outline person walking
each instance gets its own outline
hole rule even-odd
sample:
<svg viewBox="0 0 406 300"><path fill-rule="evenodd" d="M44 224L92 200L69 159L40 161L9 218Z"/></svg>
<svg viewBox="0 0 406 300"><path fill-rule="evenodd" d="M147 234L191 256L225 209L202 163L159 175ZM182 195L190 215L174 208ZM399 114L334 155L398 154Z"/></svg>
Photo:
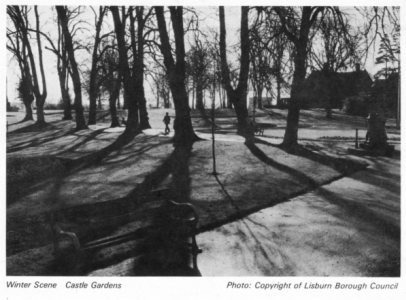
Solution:
<svg viewBox="0 0 406 300"><path fill-rule="evenodd" d="M168 114L167 112L163 120L163 121L165 124L165 134L168 134L170 131L169 126L168 126L170 123L171 118L170 117Z"/></svg>

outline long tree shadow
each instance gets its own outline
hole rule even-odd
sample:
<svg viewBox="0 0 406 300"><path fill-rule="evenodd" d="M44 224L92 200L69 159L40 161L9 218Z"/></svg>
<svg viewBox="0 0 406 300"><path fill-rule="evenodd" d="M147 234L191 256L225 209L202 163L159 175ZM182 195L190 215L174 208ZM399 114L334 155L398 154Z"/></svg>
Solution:
<svg viewBox="0 0 406 300"><path fill-rule="evenodd" d="M189 144L174 144L174 150L171 154L160 166L147 176L141 184L127 196L131 199L148 199L142 196L154 189L158 189L161 183L171 175L173 180L169 183L170 190L161 197L165 199L173 200L179 203L188 203L190 200L190 185L191 181L189 167L189 161L192 154L193 143ZM187 253L177 251L177 249L165 249L148 254L135 261L131 275L138 276L201 276L197 266L191 267L191 255Z"/></svg>
<svg viewBox="0 0 406 300"><path fill-rule="evenodd" d="M302 182L307 183L307 184L310 188L314 188L318 186L318 183L314 180L306 175L306 174L302 172L285 165L277 162L274 160L270 158L259 148L255 145L255 143L250 142L246 142L245 145L251 152L252 154L265 163L283 172L288 173L296 177L297 178Z"/></svg>
<svg viewBox="0 0 406 300"><path fill-rule="evenodd" d="M182 203L189 202L190 187L189 160L192 149L192 144L188 145L175 145L174 151L167 157L161 165L145 178L143 182L131 191L125 198L113 200L101 203L94 203L79 207L80 210L85 211L96 209L113 212L122 210L129 211L141 206L147 202L158 200L148 196L151 190L159 188L160 184L171 175L173 180L170 184L170 190L159 196L159 200L167 199ZM176 251L165 251L165 255L160 256L153 252L142 256L134 262L134 266L130 273L133 276L199 276L200 274L197 268L190 268L191 256L187 253L180 253ZM81 265L79 270L70 266L62 270L59 267L58 272L69 275L83 275L98 268L104 268L118 263L119 262L138 255L136 248L131 252L131 246L117 251L112 255L107 255L101 260L94 261L91 257ZM124 146L130 142L130 137L120 137L115 144L105 148L92 156L91 158L87 157L85 162L82 161L71 166L71 171L78 171L98 163L102 159L112 151ZM116 231L117 227L105 227L95 235L107 236ZM55 269L59 263L55 260ZM55 185L55 189L60 188Z"/></svg>
<svg viewBox="0 0 406 300"><path fill-rule="evenodd" d="M72 170L73 167L81 164L81 162L67 159L46 157L42 160L51 160L54 162L49 166L54 167L46 171L41 168L38 168L42 171L37 171L35 166L26 173L25 169L28 165L32 165L36 160L32 157L19 157L15 159L11 158L11 162L13 165L13 172L25 172L26 176L19 178L19 180L7 180L7 206L12 204L20 197L27 193L32 192L31 187L37 185L41 182L49 178L59 178L66 176L68 172ZM79 143L75 143L63 152L68 152L73 151L95 138L104 132L104 128L99 130L93 131ZM15 168L14 160L21 160L20 167ZM67 133L55 138L59 138L71 133ZM41 164L41 156L36 158ZM19 188L24 185L24 189ZM7 168L11 168L8 164ZM56 164L59 168L55 168Z"/></svg>
<svg viewBox="0 0 406 300"><path fill-rule="evenodd" d="M246 145L256 150L257 154L259 149L254 143L262 144L274 147L284 151L289 154L297 156L314 161L315 162L331 168L339 172L344 176L346 176L354 172L359 171L365 169L368 165L367 163L346 158L335 157L320 153L309 149L305 146L301 145L297 145L295 148L287 149L278 144L271 143L255 137L252 141L246 142Z"/></svg>
<svg viewBox="0 0 406 300"><path fill-rule="evenodd" d="M148 174L140 185L127 195L128 198L133 199L142 199L142 196L150 191L158 188L161 183L171 175L172 175L172 181L169 187L171 192L170 196L177 202L188 202L190 191L190 183L189 160L191 156L193 147L193 143L184 145L182 144L174 144L174 151L164 160L162 164L155 169L152 173Z"/></svg>
<svg viewBox="0 0 406 300"><path fill-rule="evenodd" d="M50 124L44 130L38 131L38 129L34 130L30 130L29 128L25 127L9 133L9 136L14 134L32 132L38 132L39 134L44 133L38 137L33 139L28 142L24 141L19 143L15 143L7 149L7 153L12 153L27 149L27 148L40 146L56 139L62 138L70 135L74 133L74 128L66 129L64 130L54 125ZM54 129L58 131L45 134L45 132ZM28 126L29 127L32 125Z"/></svg>
<svg viewBox="0 0 406 300"><path fill-rule="evenodd" d="M396 224L389 218L385 218L384 214L380 214L379 212L370 209L370 205L366 205L363 203L356 201L359 199L349 199L322 187L317 191L323 198L326 201L339 207L345 211L346 215L353 219L358 220L352 222L352 225L364 234L379 235L383 235L386 241L387 238L394 241L396 249L387 250L387 257L385 261L371 266L370 272L377 274L373 276L397 277L400 276L400 251L401 245L400 241L401 235L401 231L400 224ZM361 221L374 227L375 231L365 233L359 222ZM385 246L388 244L385 241Z"/></svg>

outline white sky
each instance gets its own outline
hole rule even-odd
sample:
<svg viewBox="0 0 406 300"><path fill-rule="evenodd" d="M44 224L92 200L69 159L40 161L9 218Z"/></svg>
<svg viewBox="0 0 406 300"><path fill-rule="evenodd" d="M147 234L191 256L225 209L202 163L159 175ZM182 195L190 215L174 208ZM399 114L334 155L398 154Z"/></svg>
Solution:
<svg viewBox="0 0 406 300"><path fill-rule="evenodd" d="M56 67L56 56L50 51L45 49L45 47L50 47L48 41L43 37L41 37L43 52L44 67L46 75L47 89L48 94L47 103L57 103L61 97L57 72ZM12 57L11 53L7 50L7 85L9 101L18 101L17 97L16 88L20 74L17 62ZM226 23L228 34L227 44L230 45L237 43L239 38L237 32L239 27L240 7L226 8ZM39 6L38 9L40 17L41 28L44 33L48 33L55 41L57 37L54 20L56 13L52 6ZM197 7L198 16L203 20L200 23L201 28L219 28L217 15L218 7ZM89 30L84 32L77 37L84 41L91 40L95 32L94 27L94 14L90 7L86 7L86 11L81 17L91 24L89 26L83 25ZM85 50L75 51L75 53L78 63L87 64L83 69L87 68L90 63L91 55ZM104 32L114 29L112 21L110 12L105 20L105 24L103 28ZM146 93L146 97L150 98L154 97L151 92L148 82L145 82ZM38 51L35 39L32 39L33 50L36 60ZM34 11L31 11L32 24L35 24L34 15ZM87 97L83 93L83 97L87 102ZM94 7L97 13L98 8ZM185 46L188 47L188 41ZM37 71L39 75L39 66Z"/></svg>
<svg viewBox="0 0 406 300"><path fill-rule="evenodd" d="M44 61L48 93L47 103L57 103L61 97L60 92L58 77L56 69L56 56L48 50L43 49L46 46L50 47L44 37L42 38ZM237 43L239 39L238 31L240 24L240 7L226 7L227 45L229 47ZM7 92L9 101L18 101L16 90L19 74L18 66L15 60L11 58L11 53L7 51L6 59L7 71ZM219 31L218 6L198 6L196 9L200 19L200 28L214 28L217 32ZM39 6L40 21L42 30L56 39L57 33L55 30L55 24L53 20L56 16L55 10L50 6ZM85 41L92 41L92 37L94 33L94 15L90 7L86 7L86 13L82 15L83 19L89 22L88 31L84 31L79 37ZM75 53L79 63L90 65L90 54L84 50L80 50ZM365 68L372 76L380 66L374 66L374 53L370 52ZM151 91L149 84L145 81L146 97L153 105L155 102L155 98ZM108 14L103 30L108 31L113 29L111 14ZM353 8L349 7L344 9L355 18L352 19L357 23L357 14ZM83 92L84 104L87 104L87 97ZM35 55L37 52L36 43L33 48ZM32 10L31 16L34 22L34 13ZM229 60L233 59L232 55L229 55ZM73 93L73 88L70 92ZM96 6L95 10L98 10Z"/></svg>

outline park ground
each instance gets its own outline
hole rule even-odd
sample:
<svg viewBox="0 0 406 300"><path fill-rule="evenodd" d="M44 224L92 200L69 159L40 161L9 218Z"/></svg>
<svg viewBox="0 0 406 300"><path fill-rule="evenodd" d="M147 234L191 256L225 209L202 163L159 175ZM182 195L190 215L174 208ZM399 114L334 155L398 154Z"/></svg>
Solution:
<svg viewBox="0 0 406 300"><path fill-rule="evenodd" d="M236 134L235 116L232 111L216 111L216 168L219 175L213 176L212 144L210 123L197 111L192 112L193 125L197 134L202 140L193 144L193 148L186 152L177 150L169 141L174 132L164 136L163 115L167 112L174 117L174 110L149 109L151 127L119 149L106 151L125 128L109 128L108 111L98 113L98 124L78 132L73 132L75 124L70 121L61 121L62 112L48 111L46 117L50 125L39 131L31 122L19 123L24 113L7 113L7 275L86 275L90 276L149 275L256 276L400 276L400 131L395 129L394 120L387 120L387 131L390 143L395 145L396 152L393 157L354 156L347 153L347 147L354 147L356 128L361 138L365 137L365 119L348 116L336 110L333 120L325 120L323 110L302 110L299 128L300 151L288 153L277 146L282 140L286 124L286 110L268 109L257 111L256 122L272 124L265 129L264 135L247 144L244 139ZM124 197L136 197L145 189L171 188L197 207L200 217L198 243L204 252L198 256L198 272L176 262L165 262L168 258L158 253L147 259L136 257L129 250L132 243L104 250L84 269L68 270L54 265L52 247L45 221L48 212L57 207L68 207L86 204L95 205Z"/></svg>

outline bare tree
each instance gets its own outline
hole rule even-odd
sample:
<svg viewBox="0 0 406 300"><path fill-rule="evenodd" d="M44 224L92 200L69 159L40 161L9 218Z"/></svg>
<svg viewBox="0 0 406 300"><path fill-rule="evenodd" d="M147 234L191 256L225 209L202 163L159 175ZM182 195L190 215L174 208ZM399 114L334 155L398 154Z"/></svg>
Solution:
<svg viewBox="0 0 406 300"><path fill-rule="evenodd" d="M89 97L89 115L88 124L91 125L96 124L96 105L98 92L98 87L96 81L98 70L98 63L102 54L99 52L103 52L103 50L100 51L99 47L103 38L107 37L110 33L105 34L102 36L100 36L104 17L107 12L107 6L100 6L99 9L98 18L96 12L92 9L95 15L95 35L92 54L89 83L89 91L88 89Z"/></svg>
<svg viewBox="0 0 406 300"><path fill-rule="evenodd" d="M6 33L8 39L7 48L13 55L17 62L19 66L21 76L18 85L18 94L25 107L26 114L22 122L26 121L33 120L32 104L34 100L31 72L27 56L27 47L25 43L26 41L23 37L19 25L17 27L14 22L14 28L15 29L7 28L7 35ZM21 12L24 17L23 20L27 20L26 15L29 9L25 6L23 6ZM15 22L13 18L12 10L7 9L7 12L12 20Z"/></svg>
<svg viewBox="0 0 406 300"><path fill-rule="evenodd" d="M248 86L249 70L249 59L250 43L249 38L248 15L249 7L241 7L241 27L240 31L241 35L241 44L240 67L239 78L237 87L233 88L231 84L230 71L227 61L226 48L226 35L225 20L224 7L220 7L220 49L222 72L222 78L224 83L228 98L233 104L237 117L238 125L237 134L250 136L253 135L253 130L248 124L247 120L248 116L248 112L246 102Z"/></svg>
<svg viewBox="0 0 406 300"><path fill-rule="evenodd" d="M27 49L27 55L29 59L31 67L31 71L33 82L33 92L35 96L37 109L37 120L36 125L39 127L43 127L46 125L43 108L47 94L46 82L44 73L42 53L41 41L39 32L40 24L37 6L34 6L35 17L36 23L36 29L37 33L36 35L38 50L38 54L40 71L42 80L42 92L41 94L40 89L37 71L33 53L30 42L29 37L29 24L27 14L23 14L19 6L8 6L7 11L17 29L21 34L21 36Z"/></svg>
<svg viewBox="0 0 406 300"><path fill-rule="evenodd" d="M57 46L55 46L53 41L48 35L41 31L38 32L46 38L52 48L45 47L45 49L49 50L56 55L57 59L57 69L60 86L61 92L62 101L64 105L64 113L63 120L72 120L71 107L71 102L69 92L69 78L70 72L68 55L65 46L64 37L62 33L62 30L59 18L57 16L57 23L58 33ZM68 20L70 17L68 15Z"/></svg>
<svg viewBox="0 0 406 300"><path fill-rule="evenodd" d="M190 114L190 110L188 98L185 86L186 76L186 72L184 35L183 14L183 7L169 7L175 41L175 51L176 63L172 54L172 47L170 42L164 14L164 8L156 6L155 9L158 25L161 44L160 47L162 54L164 57L164 62L175 107L176 115L174 123L174 132L175 130L174 142L181 144L188 144L192 143L198 139L194 132L191 121Z"/></svg>
<svg viewBox="0 0 406 300"><path fill-rule="evenodd" d="M151 128L149 121L146 103L144 84L144 49L147 37L151 29L145 30L153 12L153 7L146 10L144 6L129 7L130 27L131 47L133 54L133 65L132 70L135 94L137 96L138 106L140 114L140 129L146 129Z"/></svg>
<svg viewBox="0 0 406 300"><path fill-rule="evenodd" d="M66 6L56 6L57 11L65 41L65 46L68 56L72 73L72 79L74 87L75 97L74 106L76 114L75 118L76 120L76 131L86 129L88 128L86 124L84 119L82 102L81 81L79 71L75 57L72 38L71 34L68 27L67 8Z"/></svg>
<svg viewBox="0 0 406 300"><path fill-rule="evenodd" d="M338 7L314 7L307 6L303 7L276 7L270 8L278 15L281 25L281 29L286 36L294 44L294 71L291 89L291 94L287 119L287 124L283 141L282 146L288 149L294 149L298 144L298 128L301 103L301 95L306 73L307 62L309 50L308 46L312 39L311 30L316 21L328 11L338 20L338 24L342 29L344 25L343 16Z"/></svg>
<svg viewBox="0 0 406 300"><path fill-rule="evenodd" d="M140 132L139 124L138 111L138 102L136 97L136 93L131 74L129 63L125 38L125 34L126 20L128 18L128 14L126 14L124 6L121 9L121 17L117 6L111 6L110 11L112 12L117 40L117 43L119 55L119 68L121 69L123 81L124 93L124 103L126 103L128 107L128 116L125 134L136 134Z"/></svg>
<svg viewBox="0 0 406 300"><path fill-rule="evenodd" d="M122 71L119 65L119 60L118 53L116 49L115 39L110 43L111 47L105 51L100 59L100 66L102 73L101 87L108 93L109 97L109 108L112 120L111 127L119 127L120 125L117 114L117 105L121 87L122 77Z"/></svg>
<svg viewBox="0 0 406 300"><path fill-rule="evenodd" d="M165 71L161 66L157 65L150 67L149 74L152 79L153 82L152 87L153 91L156 93L157 101L157 107L159 107L161 102L160 99L162 99L164 108L169 108L170 106L170 91L169 84L166 72Z"/></svg>
<svg viewBox="0 0 406 300"><path fill-rule="evenodd" d="M209 50L207 45L202 42L198 35L195 35L194 44L188 52L186 61L188 74L192 79L196 94L196 103L195 107L199 110L204 110L203 97L203 93L204 89L208 88L209 82L209 74L208 74L211 61L211 57L209 57Z"/></svg>
<svg viewBox="0 0 406 300"><path fill-rule="evenodd" d="M339 24L339 20L333 16L331 12L327 11L320 20L318 27L319 35L318 37L323 47L318 47L314 42L309 53L310 59L310 64L315 64L317 68L323 72L325 83L323 87L326 114L326 119L332 119L332 97L330 92L332 84L332 74L337 72L341 69L347 69L349 66L354 65L360 61L362 53L361 42L362 38L358 32L355 33L351 36L347 34L352 28L346 19L343 24Z"/></svg>

